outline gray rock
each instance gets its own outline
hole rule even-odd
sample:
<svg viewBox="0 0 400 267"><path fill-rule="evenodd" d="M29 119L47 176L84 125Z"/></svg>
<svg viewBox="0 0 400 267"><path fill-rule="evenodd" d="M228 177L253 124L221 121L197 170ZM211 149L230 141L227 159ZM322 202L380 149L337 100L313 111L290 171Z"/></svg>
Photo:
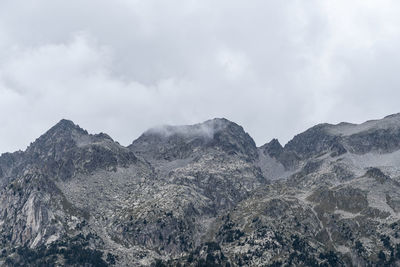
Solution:
<svg viewBox="0 0 400 267"><path fill-rule="evenodd" d="M296 136L283 147L276 138L259 148L241 126L224 119L215 119L191 126L164 126L151 129L143 134L128 147L123 147L103 133L92 135L67 119L61 121L29 146L27 150L0 155L0 266L36 266L46 264L52 266L163 266L278 266L373 266L377 265L396 266L400 258L400 115L395 115L357 125L347 123L318 125Z"/></svg>

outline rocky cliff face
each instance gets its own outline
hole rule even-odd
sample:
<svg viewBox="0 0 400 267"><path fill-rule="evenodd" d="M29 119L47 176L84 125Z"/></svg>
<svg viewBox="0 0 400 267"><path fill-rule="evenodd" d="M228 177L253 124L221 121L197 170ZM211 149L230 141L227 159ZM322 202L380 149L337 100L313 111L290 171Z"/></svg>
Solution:
<svg viewBox="0 0 400 267"><path fill-rule="evenodd" d="M395 265L400 263L400 115L391 115L381 120L369 121L359 125L344 123L336 125L324 124L318 125L296 136L283 147L276 139L258 148L242 127L225 119L215 119L191 126L163 126L148 130L128 147L121 146L105 134L92 135L70 121L62 120L23 151L0 155L0 263L6 266L82 266L228 266L338 266Z"/></svg>

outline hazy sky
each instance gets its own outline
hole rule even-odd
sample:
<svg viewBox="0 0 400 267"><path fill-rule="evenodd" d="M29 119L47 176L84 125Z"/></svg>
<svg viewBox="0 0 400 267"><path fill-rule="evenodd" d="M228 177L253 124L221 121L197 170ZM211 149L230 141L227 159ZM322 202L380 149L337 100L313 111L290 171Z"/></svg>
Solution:
<svg viewBox="0 0 400 267"><path fill-rule="evenodd" d="M317 123L324 122L336 123L342 121L358 122L400 112L400 1L394 0L245 0L112 0L0 0L0 153L24 148L62 118L70 119L92 133L105 132L124 145L129 144L148 128L160 124L192 124L216 117L225 117L243 126L260 146L276 136L284 143L298 133Z"/></svg>

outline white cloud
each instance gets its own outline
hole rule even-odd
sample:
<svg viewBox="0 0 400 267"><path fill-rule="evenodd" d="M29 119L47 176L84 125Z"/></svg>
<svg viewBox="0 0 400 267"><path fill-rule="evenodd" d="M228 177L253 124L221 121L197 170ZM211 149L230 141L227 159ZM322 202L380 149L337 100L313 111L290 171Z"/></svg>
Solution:
<svg viewBox="0 0 400 267"><path fill-rule="evenodd" d="M392 0L316 1L297 0L285 1L212 1L208 0L136 1L77 0L65 1L37 0L29 2L18 0L5 0L0 3L0 122L0 152L23 148L61 118L70 118L92 132L105 131L123 144L128 144L149 127L160 124L180 124L195 123L215 117L226 117L244 126L260 145L275 136L286 141L295 134L318 122L361 121L399 111L397 103L399 82L397 75L400 59L396 50L399 45L400 4Z"/></svg>

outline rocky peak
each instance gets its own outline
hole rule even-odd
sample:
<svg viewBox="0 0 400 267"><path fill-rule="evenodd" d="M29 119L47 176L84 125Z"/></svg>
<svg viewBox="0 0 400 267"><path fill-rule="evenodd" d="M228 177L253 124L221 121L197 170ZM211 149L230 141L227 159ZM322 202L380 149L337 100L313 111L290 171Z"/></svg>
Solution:
<svg viewBox="0 0 400 267"><path fill-rule="evenodd" d="M64 149L69 148L76 145L76 140L81 137L89 135L87 131L74 124L72 121L63 119L50 129L29 146L26 152L29 154L45 154L54 153L54 150Z"/></svg>
<svg viewBox="0 0 400 267"><path fill-rule="evenodd" d="M97 143L101 143L116 144L111 137L104 133L95 134L93 135L88 133L88 132L69 120L63 119L51 128L44 134L41 136L27 148L26 153L30 155L38 155L43 157L59 155L59 154L76 147L82 147L93 144Z"/></svg>
<svg viewBox="0 0 400 267"><path fill-rule="evenodd" d="M78 172L89 173L101 168L109 170L115 170L117 166L127 166L137 161L136 157L131 151L115 142L107 134L101 133L92 135L69 120L63 119L41 136L27 148L24 154L25 161L29 163L29 166L41 166L41 171L52 177L58 177L65 179L71 177Z"/></svg>
<svg viewBox="0 0 400 267"><path fill-rule="evenodd" d="M379 120L373 120L357 125L353 125L346 127L336 127L330 131L335 131L343 136L350 151L357 154L363 154L371 152L380 153L390 153L400 149L400 114L393 114Z"/></svg>
<svg viewBox="0 0 400 267"><path fill-rule="evenodd" d="M130 145L129 148L136 152L143 154L144 152L149 153L154 157L161 157L165 159L172 159L185 158L191 155L195 150L212 148L222 150L230 154L240 154L250 159L257 158L257 149L255 143L251 137L246 133L242 127L224 118L216 118L199 124L180 126L162 126L151 129L147 131Z"/></svg>
<svg viewBox="0 0 400 267"><path fill-rule="evenodd" d="M58 122L58 123L48 130L45 134L41 136L42 140L44 138L53 138L63 136L69 136L73 134L88 135L88 132L80 127L70 120L63 119Z"/></svg>
<svg viewBox="0 0 400 267"><path fill-rule="evenodd" d="M382 154L400 148L400 114L395 114L382 119L359 124L341 123L336 125L320 124L296 136L283 148L276 138L257 149L251 137L238 125L225 119L214 119L199 124L184 126L162 126L147 131L128 148L122 147L105 134L92 135L70 121L63 120L34 142L26 151L0 155L0 252L0 265L11 266L65 266L222 266L393 266L400 263L400 182L400 150L392 154ZM135 157L137 151L147 162ZM336 158L341 152L346 154Z"/></svg>
<svg viewBox="0 0 400 267"><path fill-rule="evenodd" d="M213 138L211 144L222 149L230 154L240 154L245 155L248 159L252 160L256 159L258 154L256 146L254 140L245 132L243 128L237 124L225 119L215 119L210 121L205 122L206 125L211 125L214 130Z"/></svg>
<svg viewBox="0 0 400 267"><path fill-rule="evenodd" d="M317 125L297 135L284 146L283 153L277 153L279 146L274 142L261 146L267 153L276 157L279 155L279 161L284 161L287 155L291 155L292 158L302 161L308 160L314 157L318 157L328 155L332 157L336 157L348 152L355 154L377 153L380 154L390 153L400 150L400 114L394 114L378 120L372 120L359 124L355 124L343 122L336 124L328 124L326 123ZM275 150L271 148L275 146Z"/></svg>
<svg viewBox="0 0 400 267"><path fill-rule="evenodd" d="M267 143L260 147L264 153L269 155L270 157L277 158L280 156L283 151L283 148L278 139L273 138L269 143Z"/></svg>
<svg viewBox="0 0 400 267"><path fill-rule="evenodd" d="M297 135L285 145L284 149L287 151L291 151L296 153L301 159L307 159L311 157L319 155L322 153L334 150L334 151L338 150L341 154L343 151L340 136L328 131L328 129L333 126L329 124L319 124L309 129L304 132Z"/></svg>
<svg viewBox="0 0 400 267"><path fill-rule="evenodd" d="M224 131L232 131L230 132L235 133L241 134L241 132L244 132L243 128L235 123L228 120L224 118L216 118L214 119L208 120L202 123L191 125L184 125L178 126L164 125L152 128L145 132L142 136L153 136L151 137L167 140L172 137L177 136L187 139L198 138L208 139L212 139L216 133Z"/></svg>
<svg viewBox="0 0 400 267"><path fill-rule="evenodd" d="M70 120L65 119L61 119L58 123L49 130L49 132L54 131L60 130L63 131L70 131L75 129L76 130L81 131L87 133L86 131L79 127L79 125L74 124L74 122Z"/></svg>

